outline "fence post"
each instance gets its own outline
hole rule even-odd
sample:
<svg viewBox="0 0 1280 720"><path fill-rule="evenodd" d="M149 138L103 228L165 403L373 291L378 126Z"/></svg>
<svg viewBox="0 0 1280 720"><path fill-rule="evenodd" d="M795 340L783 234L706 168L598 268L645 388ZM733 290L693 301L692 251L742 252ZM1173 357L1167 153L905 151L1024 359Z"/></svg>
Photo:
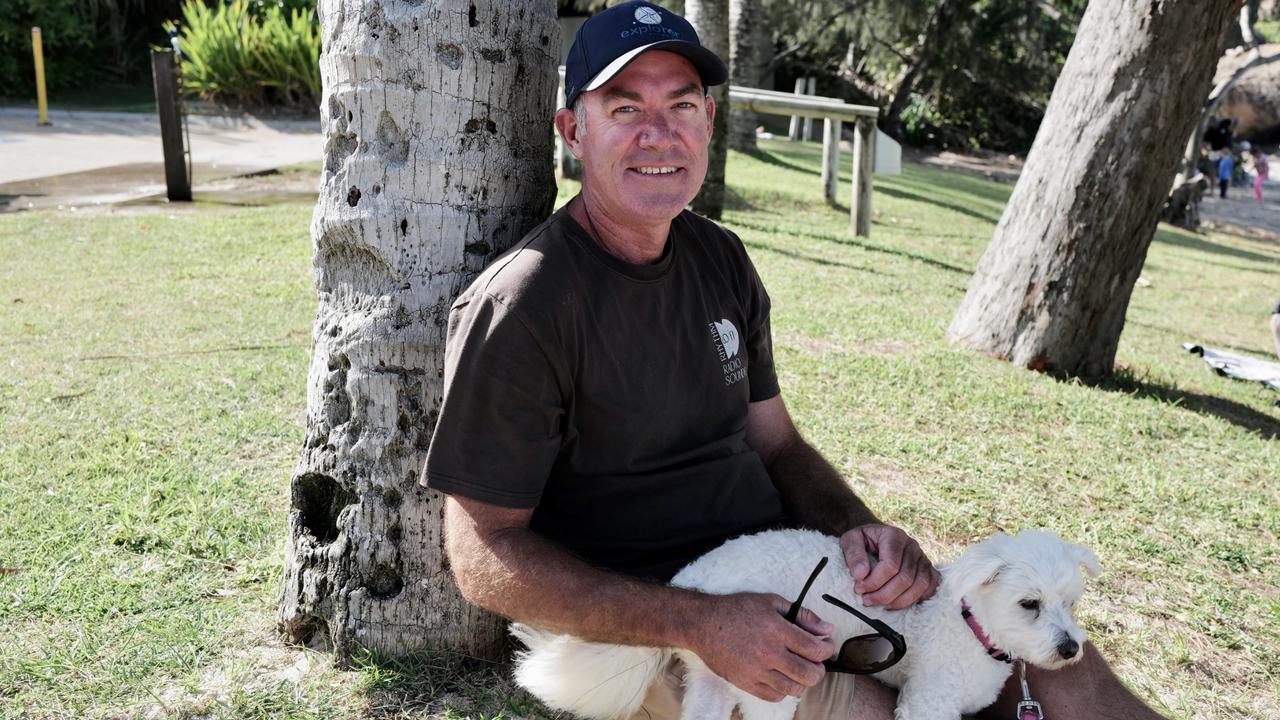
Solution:
<svg viewBox="0 0 1280 720"><path fill-rule="evenodd" d="M837 199L839 166L841 124L840 120L828 117L823 119L823 145L822 182L824 197L827 203L834 205Z"/></svg>
<svg viewBox="0 0 1280 720"><path fill-rule="evenodd" d="M167 192L169 201L192 201L191 184L187 169L180 111L178 105L177 78L173 52L169 50L151 50L154 87L161 133Z"/></svg>
<svg viewBox="0 0 1280 720"><path fill-rule="evenodd" d="M39 117L38 125L47 126L51 124L48 118L48 109L42 47L42 35L39 27L32 27L31 31L35 73Z"/></svg>
<svg viewBox="0 0 1280 720"><path fill-rule="evenodd" d="M871 226L872 179L874 164L874 152L876 132L875 120L870 118L862 118L855 123L856 137L853 145L851 207L851 227L857 236L869 237Z"/></svg>
<svg viewBox="0 0 1280 720"><path fill-rule="evenodd" d="M803 141L808 142L812 140L813 133L816 121L812 118L802 118L803 127L802 136ZM807 95L811 96L816 95L816 77L810 77L807 81Z"/></svg>
<svg viewBox="0 0 1280 720"><path fill-rule="evenodd" d="M803 119L799 116L793 114L790 119L789 134L789 140L793 142L800 140L801 134L800 125ZM805 78L797 78L795 82L794 94L803 96L805 88Z"/></svg>

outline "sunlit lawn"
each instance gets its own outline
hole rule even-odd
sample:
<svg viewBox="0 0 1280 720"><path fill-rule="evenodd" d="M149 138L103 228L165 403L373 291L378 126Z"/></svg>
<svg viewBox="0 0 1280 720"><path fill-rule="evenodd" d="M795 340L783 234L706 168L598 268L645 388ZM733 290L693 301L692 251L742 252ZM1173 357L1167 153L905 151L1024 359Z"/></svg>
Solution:
<svg viewBox="0 0 1280 720"><path fill-rule="evenodd" d="M1139 694L1176 718L1272 718L1280 715L1280 415L1271 392L1211 375L1179 343L1190 340L1262 355L1269 349L1266 310L1279 289L1280 243L1242 237L1160 231L1133 299L1115 380L1096 387L1035 374L951 346L943 334L1011 187L911 164L902 176L877 178L874 230L870 239L850 235L847 207L829 208L820 200L818 146L766 142L758 155L730 158L732 206L724 221L745 241L773 297L776 351L786 398L807 436L838 465L881 515L906 526L940 559L992 531L1044 526L1097 549L1106 570L1080 608L1086 629ZM302 440L310 328L315 307L306 203L265 208L216 207L106 215L53 210L0 216L0 564L17 571L0 575L0 705L6 717L512 717L538 714L537 705L499 679L505 671L434 656L398 662L366 658L357 671L334 671L323 655L284 647L273 636L290 472Z"/></svg>

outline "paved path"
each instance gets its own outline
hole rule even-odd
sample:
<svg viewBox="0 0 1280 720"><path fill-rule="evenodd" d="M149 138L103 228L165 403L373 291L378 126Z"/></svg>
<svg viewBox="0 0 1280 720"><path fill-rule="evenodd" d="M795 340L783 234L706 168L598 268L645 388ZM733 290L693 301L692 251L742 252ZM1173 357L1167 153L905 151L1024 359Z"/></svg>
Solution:
<svg viewBox="0 0 1280 720"><path fill-rule="evenodd" d="M164 192L163 156L157 118L154 114L50 111L51 126L38 126L34 109L0 109L0 209L50 206L115 202ZM321 159L323 145L318 121L274 121L216 116L191 116L188 121L194 185L222 178Z"/></svg>

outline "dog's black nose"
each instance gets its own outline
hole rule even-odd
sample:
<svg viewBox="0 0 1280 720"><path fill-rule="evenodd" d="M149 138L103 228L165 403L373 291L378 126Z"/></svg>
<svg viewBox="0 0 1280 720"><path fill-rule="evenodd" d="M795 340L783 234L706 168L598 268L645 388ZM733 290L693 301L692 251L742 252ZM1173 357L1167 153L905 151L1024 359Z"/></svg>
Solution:
<svg viewBox="0 0 1280 720"><path fill-rule="evenodd" d="M1076 656L1080 648L1078 643L1069 637L1062 640L1057 647L1057 651L1063 659L1071 659Z"/></svg>

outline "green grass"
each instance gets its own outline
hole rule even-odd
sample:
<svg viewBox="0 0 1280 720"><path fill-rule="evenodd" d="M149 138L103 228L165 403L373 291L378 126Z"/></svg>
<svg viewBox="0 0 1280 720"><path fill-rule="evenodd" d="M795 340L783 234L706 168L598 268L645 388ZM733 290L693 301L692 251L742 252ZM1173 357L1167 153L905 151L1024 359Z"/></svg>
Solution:
<svg viewBox="0 0 1280 720"><path fill-rule="evenodd" d="M880 514L909 528L939 560L992 531L1044 526L1097 549L1106 570L1081 605L1081 618L1094 639L1139 694L1176 718L1270 718L1280 714L1280 499L1280 417L1271 392L1211 375L1178 345L1187 339L1264 355L1269 345L1265 313L1280 266L1280 243L1161 229L1143 274L1152 284L1135 291L1114 380L1092 386L1031 373L950 345L943 334L1011 187L911 164L900 177L878 178L872 238L851 236L846 209L820 202L818 146L766 142L758 155L731 157L732 205L724 220L746 242L773 298L776 353L786 398L807 437L843 469ZM501 678L506 670L447 657L363 658L355 671L335 671L322 654L284 647L273 635L290 472L302 441L310 329L315 306L307 231L311 206L299 204L268 208L204 207L120 215L46 211L0 216L0 566L20 569L0 580L0 717L215 717L220 718L523 717L540 715L536 705Z"/></svg>

